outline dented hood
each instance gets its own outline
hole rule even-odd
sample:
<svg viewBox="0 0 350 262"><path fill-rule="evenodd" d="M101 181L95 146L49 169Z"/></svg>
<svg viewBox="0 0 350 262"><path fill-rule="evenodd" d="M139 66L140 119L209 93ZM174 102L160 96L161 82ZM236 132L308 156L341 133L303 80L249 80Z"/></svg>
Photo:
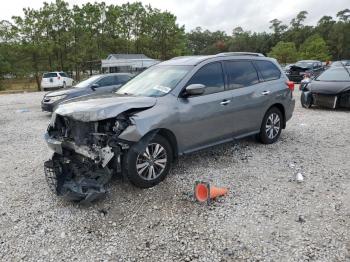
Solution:
<svg viewBox="0 0 350 262"><path fill-rule="evenodd" d="M292 65L291 67L290 65L290 69L291 71L304 72L308 70L310 70L310 68L302 67L296 65Z"/></svg>
<svg viewBox="0 0 350 262"><path fill-rule="evenodd" d="M56 110L55 114L72 118L76 120L86 122L97 121L115 117L121 113L128 110L133 109L146 109L152 107L156 104L157 99L153 97L140 97L126 96L110 95L94 98L88 97L79 101L60 105Z"/></svg>

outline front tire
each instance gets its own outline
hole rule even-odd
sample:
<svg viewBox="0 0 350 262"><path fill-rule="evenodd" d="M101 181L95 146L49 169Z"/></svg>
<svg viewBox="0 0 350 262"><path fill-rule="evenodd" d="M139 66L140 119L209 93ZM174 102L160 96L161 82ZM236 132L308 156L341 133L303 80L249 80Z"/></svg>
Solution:
<svg viewBox="0 0 350 262"><path fill-rule="evenodd" d="M162 136L156 135L151 138L148 137L143 139L129 149L129 150L125 155L123 160L124 172L131 183L136 186L142 188L150 188L160 183L166 177L169 172L173 158L173 152L170 143Z"/></svg>
<svg viewBox="0 0 350 262"><path fill-rule="evenodd" d="M259 135L260 141L265 144L270 144L275 143L278 139L280 135L282 130L283 116L281 112L278 108L275 107L271 107L266 113L263 119Z"/></svg>
<svg viewBox="0 0 350 262"><path fill-rule="evenodd" d="M311 108L311 107L313 103L312 98L312 94L311 96L310 92L302 92L301 94L300 101L301 99L301 104L303 108Z"/></svg>

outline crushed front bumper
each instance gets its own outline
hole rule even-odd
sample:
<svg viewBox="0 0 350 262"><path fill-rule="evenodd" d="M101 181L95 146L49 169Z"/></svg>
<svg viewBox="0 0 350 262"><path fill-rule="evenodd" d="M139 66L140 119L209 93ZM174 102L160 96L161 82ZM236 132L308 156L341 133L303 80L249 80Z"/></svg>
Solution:
<svg viewBox="0 0 350 262"><path fill-rule="evenodd" d="M77 146L74 142L62 141L52 138L46 132L45 137L48 147L54 151L53 157L44 163L45 176L51 190L56 194L68 200L75 201L79 201L85 203L93 201L101 198L105 195L106 191L104 187L110 180L114 171L121 171L120 164L120 157L121 151L116 148L104 147L106 148L90 148L86 146ZM110 162L112 162L114 168L107 167Z"/></svg>

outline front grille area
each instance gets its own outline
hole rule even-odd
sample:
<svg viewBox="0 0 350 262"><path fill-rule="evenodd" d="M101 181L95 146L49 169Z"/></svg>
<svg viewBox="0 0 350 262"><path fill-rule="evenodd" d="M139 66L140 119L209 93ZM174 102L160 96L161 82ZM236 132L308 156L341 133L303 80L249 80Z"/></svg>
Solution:
<svg viewBox="0 0 350 262"><path fill-rule="evenodd" d="M91 133L93 133L97 131L97 123L93 122L84 122L75 120L67 117L63 117L59 115L57 115L54 130L57 137L57 135L64 138L69 139L74 141L76 145L88 145L91 139Z"/></svg>

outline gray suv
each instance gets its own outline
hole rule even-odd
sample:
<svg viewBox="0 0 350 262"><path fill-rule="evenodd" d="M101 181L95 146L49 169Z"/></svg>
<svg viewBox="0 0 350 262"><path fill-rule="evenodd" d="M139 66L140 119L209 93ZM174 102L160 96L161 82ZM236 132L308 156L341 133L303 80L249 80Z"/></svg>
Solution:
<svg viewBox="0 0 350 262"><path fill-rule="evenodd" d="M104 186L112 176L120 173L138 187L146 188L154 186L164 179L168 173L174 159L179 155L186 154L212 146L248 136L257 135L262 143L269 144L274 143L279 137L293 113L295 102L292 95L294 84L288 80L283 71L275 60L256 53L223 53L219 55L178 57L153 66L126 83L116 93L93 98L83 98L79 101L59 106L53 115L45 137L49 146L54 152L52 159L45 163L45 174L51 188L58 194L74 200L92 201L105 193Z"/></svg>

